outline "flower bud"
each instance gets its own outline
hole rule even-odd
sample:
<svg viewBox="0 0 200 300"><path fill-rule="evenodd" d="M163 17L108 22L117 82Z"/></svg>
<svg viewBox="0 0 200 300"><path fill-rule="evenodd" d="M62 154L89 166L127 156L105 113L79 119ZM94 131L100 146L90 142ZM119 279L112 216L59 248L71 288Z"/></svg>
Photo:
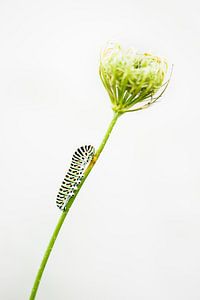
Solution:
<svg viewBox="0 0 200 300"><path fill-rule="evenodd" d="M163 59L147 53L140 53L136 52L132 49L124 49L118 44L111 44L102 52L101 57L99 71L101 79L109 95L114 111L120 112L133 111L145 108L157 100L162 95L164 91L156 98L152 97L158 92L162 85L166 88L168 84L168 81L163 85L164 79L167 72L167 62ZM139 106L141 107L130 110L134 105L143 103Z"/></svg>

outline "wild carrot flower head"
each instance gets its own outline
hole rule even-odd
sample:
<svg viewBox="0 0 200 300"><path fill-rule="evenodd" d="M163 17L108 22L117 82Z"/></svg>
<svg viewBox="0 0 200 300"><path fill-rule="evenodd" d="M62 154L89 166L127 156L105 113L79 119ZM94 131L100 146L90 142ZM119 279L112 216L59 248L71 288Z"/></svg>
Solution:
<svg viewBox="0 0 200 300"><path fill-rule="evenodd" d="M158 99L164 91L159 96L155 98L154 97L163 84L164 79L167 72L167 62L162 58L146 53L139 53L130 48L131 49L124 49L118 44L111 44L102 51L101 55L99 71L101 79L109 95L112 105L114 111L122 112L138 110L138 108L130 110L130 109L137 104L141 104L140 109L147 107ZM164 84L165 88L168 87Z"/></svg>

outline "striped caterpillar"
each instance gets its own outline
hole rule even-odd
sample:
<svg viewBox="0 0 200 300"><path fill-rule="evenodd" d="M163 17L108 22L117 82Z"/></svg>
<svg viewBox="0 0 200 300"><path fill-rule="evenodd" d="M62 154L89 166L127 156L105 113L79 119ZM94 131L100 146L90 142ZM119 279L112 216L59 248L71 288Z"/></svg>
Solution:
<svg viewBox="0 0 200 300"><path fill-rule="evenodd" d="M62 183L60 188L56 199L56 203L59 208L64 211L68 202L70 199L74 194L82 180L84 172L85 169L87 164L89 164L93 157L94 157L95 149L93 146L89 145L85 145L77 149L73 155L71 164L69 169Z"/></svg>

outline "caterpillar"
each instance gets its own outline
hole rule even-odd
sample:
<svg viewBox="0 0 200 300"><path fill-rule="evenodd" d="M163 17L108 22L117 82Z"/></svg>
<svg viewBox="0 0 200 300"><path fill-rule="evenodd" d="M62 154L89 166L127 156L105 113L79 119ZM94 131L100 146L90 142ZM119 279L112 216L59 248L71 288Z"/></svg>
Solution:
<svg viewBox="0 0 200 300"><path fill-rule="evenodd" d="M63 210L64 211L68 202L70 199L74 194L82 180L84 176L83 174L87 164L91 161L94 156L95 150L94 146L89 145L85 145L77 149L73 155L71 164L69 169L62 183L56 198L56 203L59 209Z"/></svg>

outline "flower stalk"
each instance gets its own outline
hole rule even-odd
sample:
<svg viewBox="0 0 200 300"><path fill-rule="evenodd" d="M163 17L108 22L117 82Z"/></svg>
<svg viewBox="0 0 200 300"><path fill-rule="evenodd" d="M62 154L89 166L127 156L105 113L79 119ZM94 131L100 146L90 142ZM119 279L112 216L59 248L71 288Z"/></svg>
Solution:
<svg viewBox="0 0 200 300"><path fill-rule="evenodd" d="M83 179L77 189L73 197L71 197L67 204L65 209L62 213L58 221L45 252L37 273L32 290L30 296L29 300L34 300L36 296L41 279L48 260L56 240L58 236L59 232L72 205L84 182L93 168L100 155L103 150L110 135L119 117L122 113L116 112L115 112L106 132L106 133L103 139L92 160L85 171Z"/></svg>

